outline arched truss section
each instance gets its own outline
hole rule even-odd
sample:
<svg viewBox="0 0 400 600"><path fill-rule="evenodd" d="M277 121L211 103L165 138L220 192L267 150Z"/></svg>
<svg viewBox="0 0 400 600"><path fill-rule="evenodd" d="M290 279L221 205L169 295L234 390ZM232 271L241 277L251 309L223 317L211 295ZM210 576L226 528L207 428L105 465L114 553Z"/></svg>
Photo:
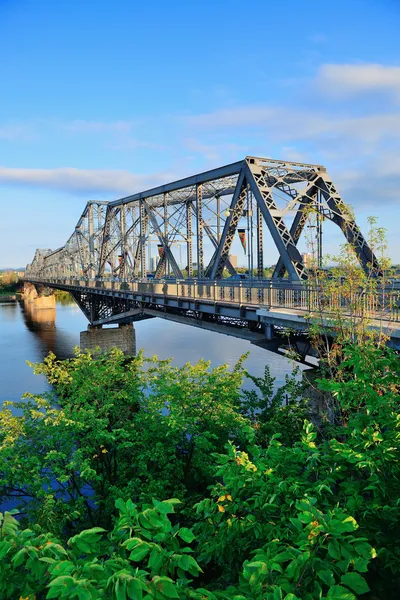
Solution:
<svg viewBox="0 0 400 600"><path fill-rule="evenodd" d="M78 275L88 278L103 277L107 271L122 278L146 277L150 261L155 278L171 275L177 278L220 279L226 267L232 275L236 271L229 258L235 235L244 225L249 233L247 244L251 244L251 266L257 269L258 276L262 278L264 266L263 240L268 230L280 255L273 276L278 279L287 273L291 280L306 280L309 274L297 246L311 209L339 226L348 242L352 244L363 269L376 275L380 274L379 263L348 210L323 166L253 157L247 157L241 161L108 203L93 200L87 204L72 235L63 247L55 251L37 250L28 273L46 277ZM206 241L213 251L209 259L205 260L204 245ZM291 225L287 225L287 214L294 215Z"/></svg>

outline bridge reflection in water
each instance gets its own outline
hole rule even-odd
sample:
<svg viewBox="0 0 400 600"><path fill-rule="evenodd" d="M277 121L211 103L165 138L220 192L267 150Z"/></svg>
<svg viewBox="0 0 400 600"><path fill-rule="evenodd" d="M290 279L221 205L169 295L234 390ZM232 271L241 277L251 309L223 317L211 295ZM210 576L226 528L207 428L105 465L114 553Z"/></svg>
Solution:
<svg viewBox="0 0 400 600"><path fill-rule="evenodd" d="M65 300L61 303L57 299L58 309L52 295L51 301L55 304L51 307L43 308L38 302L34 301L21 300L19 304L23 321L28 331L34 334L34 340L40 350L38 356L41 358L47 355L49 351L53 352L59 359L71 358L73 348L77 343L74 331L66 331L65 328L59 326L56 321L57 311L64 308L60 304L71 305L75 305L74 299ZM61 323L63 320L63 315L61 315ZM58 319L60 322L60 314Z"/></svg>

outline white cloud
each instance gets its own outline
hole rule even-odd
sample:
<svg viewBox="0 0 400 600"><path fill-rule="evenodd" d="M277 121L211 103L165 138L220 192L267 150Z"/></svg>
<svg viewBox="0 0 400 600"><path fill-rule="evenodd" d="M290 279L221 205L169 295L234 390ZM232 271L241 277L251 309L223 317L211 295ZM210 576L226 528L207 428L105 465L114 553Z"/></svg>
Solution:
<svg viewBox="0 0 400 600"><path fill-rule="evenodd" d="M252 106L223 109L210 113L185 118L188 125L215 130L220 129L255 128L261 133L266 132L278 141L297 140L309 140L328 135L334 138L343 135L354 136L363 141L375 141L387 136L396 137L400 135L400 112L386 113L352 117L308 110L300 110L287 107L283 108Z"/></svg>
<svg viewBox="0 0 400 600"><path fill-rule="evenodd" d="M379 156L362 161L358 167L350 168L342 168L328 169L338 187L339 191L343 196L344 201L361 208L368 208L375 216L382 216L382 213L388 205L400 207L400 160L392 154L382 152Z"/></svg>
<svg viewBox="0 0 400 600"><path fill-rule="evenodd" d="M319 89L325 93L332 96L347 96L366 92L377 91L384 91L393 93L400 98L400 66L387 66L380 64L361 64L357 65L347 64L326 64L321 66L317 75L316 82Z"/></svg>
<svg viewBox="0 0 400 600"><path fill-rule="evenodd" d="M329 110L322 104L319 110L293 108L289 106L276 107L272 106L245 106L223 109L207 114L189 117L186 123L194 129L202 129L198 144L200 149L210 129L214 138L219 135L220 139L233 132L242 139L247 137L249 149L255 141L259 149L261 138L266 151L261 151L261 155L271 156L271 147L274 147L274 157L320 164L324 164L343 195L343 199L359 208L365 206L372 211L385 206L400 204L400 163L395 157L400 154L400 112L383 110L372 114L354 113L354 107L350 104L347 113Z"/></svg>
<svg viewBox="0 0 400 600"><path fill-rule="evenodd" d="M0 166L0 184L32 186L74 193L95 194L128 194L147 189L161 184L174 178L169 173L142 174L133 174L127 171L121 170L108 171L104 170L90 170L71 168L43 169L10 168Z"/></svg>

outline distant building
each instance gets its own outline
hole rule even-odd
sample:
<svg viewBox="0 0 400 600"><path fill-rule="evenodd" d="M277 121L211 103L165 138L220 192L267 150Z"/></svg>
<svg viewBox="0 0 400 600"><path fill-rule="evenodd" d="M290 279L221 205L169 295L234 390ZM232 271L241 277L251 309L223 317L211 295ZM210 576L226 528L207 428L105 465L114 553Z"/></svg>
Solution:
<svg viewBox="0 0 400 600"><path fill-rule="evenodd" d="M155 256L154 256L150 258L150 271L156 272L155 271L157 267L158 258Z"/></svg>
<svg viewBox="0 0 400 600"><path fill-rule="evenodd" d="M307 253L302 253L301 256L305 267L308 268L312 266L314 261L313 260L313 254L311 253L305 252Z"/></svg>
<svg viewBox="0 0 400 600"><path fill-rule="evenodd" d="M238 264L238 261L237 256L233 255L229 255L229 259L231 263L234 268L237 268Z"/></svg>

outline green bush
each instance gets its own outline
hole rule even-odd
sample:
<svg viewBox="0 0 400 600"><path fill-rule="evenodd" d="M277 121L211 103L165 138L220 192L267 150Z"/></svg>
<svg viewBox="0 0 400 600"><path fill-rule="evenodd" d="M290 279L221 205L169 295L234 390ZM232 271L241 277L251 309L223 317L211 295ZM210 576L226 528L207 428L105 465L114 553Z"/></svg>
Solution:
<svg viewBox="0 0 400 600"><path fill-rule="evenodd" d="M10 512L0 518L0 598L141 599L187 598L221 600L340 600L397 598L399 583L400 488L399 435L400 366L396 352L367 343L343 347L343 360L333 380L321 379L318 385L335 399L336 424L325 423L317 429L306 418L306 406L296 401L302 389L292 380L276 393L268 370L263 378L253 379L257 390L241 394L240 389L244 373L241 362L231 373L225 366L212 370L206 362L177 369L167 361L128 359L116 351L98 361L84 354L62 363L51 356L35 370L47 375L57 396L30 398L17 405L22 414L14 416L7 407L0 413L0 463L3 499L21 495L19 524Z"/></svg>
<svg viewBox="0 0 400 600"><path fill-rule="evenodd" d="M128 360L119 350L95 360L88 354L77 354L75 358L59 362L51 353L41 365L35 365L35 372L45 374L54 389L54 393L41 396L27 395L21 403L8 403L0 413L0 497L20 496L22 509L33 520L57 533L81 526L111 526L115 500L120 497L138 502L149 502L152 498L179 497L189 506L202 497L213 480L213 467L209 454L221 451L229 439L242 443L245 438L247 421L238 410L243 369L240 363L232 372L225 366L210 370L206 361L176 369L169 361L159 361L155 358L145 361L141 354ZM15 409L21 413L14 417Z"/></svg>

